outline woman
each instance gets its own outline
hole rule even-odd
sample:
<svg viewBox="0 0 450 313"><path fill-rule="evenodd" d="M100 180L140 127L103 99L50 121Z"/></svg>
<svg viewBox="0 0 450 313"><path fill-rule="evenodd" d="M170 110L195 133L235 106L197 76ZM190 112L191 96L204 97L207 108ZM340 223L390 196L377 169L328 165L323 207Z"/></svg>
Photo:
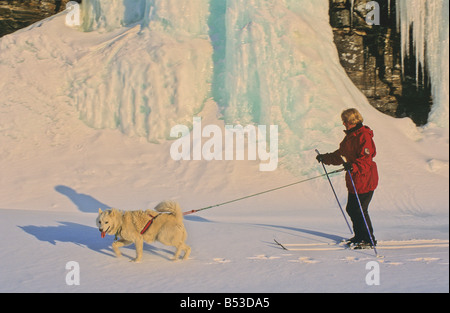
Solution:
<svg viewBox="0 0 450 313"><path fill-rule="evenodd" d="M368 212L368 207L378 183L378 175L377 166L373 159L376 155L376 148L373 139L373 131L368 127L363 125L363 119L360 113L353 108L342 111L341 118L346 130L345 129L346 136L340 144L339 149L332 153L322 154L317 156L318 161L328 165L339 165L343 164L347 171L346 178L346 184L348 191L348 200L346 210L352 221L355 236L347 241L348 245L353 244L359 247L367 245L372 245L372 241L376 245L372 224ZM348 171L350 171L358 194L366 222L370 232L370 237L353 187ZM341 157L345 157L346 163Z"/></svg>

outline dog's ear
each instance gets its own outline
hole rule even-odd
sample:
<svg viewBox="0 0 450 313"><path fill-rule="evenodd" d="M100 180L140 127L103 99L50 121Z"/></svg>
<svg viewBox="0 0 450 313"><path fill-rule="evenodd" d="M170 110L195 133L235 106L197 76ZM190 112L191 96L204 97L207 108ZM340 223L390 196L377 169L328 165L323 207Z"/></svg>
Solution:
<svg viewBox="0 0 450 313"><path fill-rule="evenodd" d="M101 214L102 212L101 208L100 207L98 213Z"/></svg>

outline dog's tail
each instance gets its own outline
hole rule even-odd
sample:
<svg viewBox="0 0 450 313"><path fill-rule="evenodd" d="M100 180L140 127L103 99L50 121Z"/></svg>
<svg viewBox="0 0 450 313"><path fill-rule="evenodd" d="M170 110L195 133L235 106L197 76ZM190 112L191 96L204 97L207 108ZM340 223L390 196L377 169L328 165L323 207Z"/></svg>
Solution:
<svg viewBox="0 0 450 313"><path fill-rule="evenodd" d="M156 206L154 210L163 213L169 213L174 215L179 222L182 222L183 218L183 214L179 205L178 202L174 201L163 201Z"/></svg>

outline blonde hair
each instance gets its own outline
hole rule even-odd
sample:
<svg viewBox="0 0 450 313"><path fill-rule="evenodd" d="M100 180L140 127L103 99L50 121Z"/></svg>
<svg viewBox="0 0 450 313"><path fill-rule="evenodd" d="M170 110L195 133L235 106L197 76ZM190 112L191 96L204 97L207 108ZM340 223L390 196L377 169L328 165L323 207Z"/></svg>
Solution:
<svg viewBox="0 0 450 313"><path fill-rule="evenodd" d="M341 114L341 118L343 122L351 125L355 125L361 123L363 123L364 120L362 116L357 109L353 108L349 108L351 109L344 110Z"/></svg>

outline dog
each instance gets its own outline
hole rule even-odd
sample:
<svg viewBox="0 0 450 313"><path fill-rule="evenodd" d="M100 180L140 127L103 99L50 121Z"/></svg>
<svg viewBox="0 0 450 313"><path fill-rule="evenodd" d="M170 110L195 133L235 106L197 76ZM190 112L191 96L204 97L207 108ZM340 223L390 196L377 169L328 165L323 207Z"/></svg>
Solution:
<svg viewBox="0 0 450 313"><path fill-rule="evenodd" d="M142 258L144 241L148 243L152 243L156 240L166 245L175 247L176 251L172 260L178 260L182 251L184 251L183 260L188 259L191 249L185 242L187 238L187 233L183 223L183 214L178 203L174 201L163 201L156 206L154 210L138 211L126 211L124 212L114 209L103 211L99 208L99 213L96 220L102 239L107 234L116 236L116 241L111 245L117 257L121 257L120 247L134 243L136 250L136 258L132 261L140 262Z"/></svg>

